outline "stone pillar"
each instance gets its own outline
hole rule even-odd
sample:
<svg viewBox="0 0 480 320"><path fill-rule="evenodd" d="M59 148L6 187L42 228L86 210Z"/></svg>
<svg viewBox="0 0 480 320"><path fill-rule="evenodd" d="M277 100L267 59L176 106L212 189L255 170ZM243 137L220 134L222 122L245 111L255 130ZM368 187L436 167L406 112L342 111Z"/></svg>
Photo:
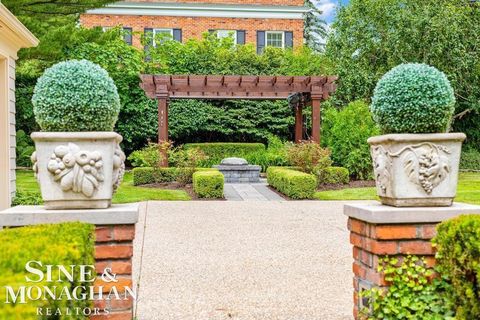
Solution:
<svg viewBox="0 0 480 320"><path fill-rule="evenodd" d="M359 293L374 287L384 287L388 286L382 274L377 271L379 264L379 259L386 256L398 256L415 255L425 258L428 266L435 266L435 252L430 240L436 235L436 224L462 214L480 213L480 206L455 203L452 207L400 208L385 206L378 203L370 204L359 204L345 205L344 212L348 217L348 229L350 233L350 242L353 246L353 263L352 268L354 275L353 280L354 318L358 320L358 311L368 306L368 300L359 297Z"/></svg>
<svg viewBox="0 0 480 320"><path fill-rule="evenodd" d="M135 225L138 220L139 208L138 204L114 205L107 209L58 210L46 210L41 206L18 206L0 212L0 226L17 227L39 224L48 224L78 221L95 225L95 267L98 276L94 284L96 293L101 285L106 295L114 285L120 294L125 291L125 285L135 291L132 276L133 242L135 238ZM98 299L94 300L93 306L102 310L107 308L108 312L104 312L99 315L91 316L90 320L132 320L134 303L133 299L110 300ZM103 282L101 276L107 268L115 277L116 282Z"/></svg>

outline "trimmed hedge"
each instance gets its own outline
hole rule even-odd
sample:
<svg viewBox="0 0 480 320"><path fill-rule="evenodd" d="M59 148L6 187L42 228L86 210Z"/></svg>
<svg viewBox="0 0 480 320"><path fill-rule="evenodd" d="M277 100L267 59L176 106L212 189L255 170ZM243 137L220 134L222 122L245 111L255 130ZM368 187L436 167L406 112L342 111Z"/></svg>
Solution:
<svg viewBox="0 0 480 320"><path fill-rule="evenodd" d="M480 151L472 148L468 149L462 150L460 165L460 169L465 170L480 170Z"/></svg>
<svg viewBox="0 0 480 320"><path fill-rule="evenodd" d="M10 229L6 229L0 232L0 277L0 301L2 301L2 308L0 308L0 319L37 319L36 311L37 307L52 308L61 308L64 315L55 317L55 319L84 319L84 315L65 315L65 307L83 309L91 306L91 302L87 300L78 300L66 301L66 296L62 295L63 300L43 300L29 301L25 304L6 304L6 291L5 286L11 286L17 293L19 286L37 286L41 287L46 286L52 290L54 285L58 296L65 286L70 293L74 287L85 286L87 293L92 282L80 282L80 274L77 268L74 277L75 281L71 282L54 267L52 271L52 279L56 279L60 276L63 282L27 282L24 277L28 276L34 280L38 279L38 275L32 275L26 271L25 266L28 261L40 261L44 267L34 266L46 273L46 265L62 265L66 267L73 265L94 265L94 225L75 222L50 225L41 225Z"/></svg>
<svg viewBox="0 0 480 320"><path fill-rule="evenodd" d="M327 168L323 170L322 174L318 177L319 183L320 184L348 184L350 179L349 178L349 173L348 169L341 167L337 167L333 166Z"/></svg>
<svg viewBox="0 0 480 320"><path fill-rule="evenodd" d="M433 241L438 248L436 258L440 273L451 282L453 299L456 310L456 319L480 319L480 288L478 284L480 283L480 215L465 215L448 220L438 225L437 230L437 235Z"/></svg>
<svg viewBox="0 0 480 320"><path fill-rule="evenodd" d="M175 181L178 173L178 168L161 168L143 167L133 168L133 183L135 186L155 183L159 183L170 182Z"/></svg>
<svg viewBox="0 0 480 320"><path fill-rule="evenodd" d="M260 143L228 143L220 142L216 143L189 143L184 145L185 150L196 148L202 151L209 159L200 162L202 167L210 167L220 163L222 159L230 157L238 157L245 158L249 154L263 151L264 153L266 149L264 144Z"/></svg>
<svg viewBox="0 0 480 320"><path fill-rule="evenodd" d="M196 194L201 198L223 198L224 182L224 177L222 173L216 170L203 170L193 173L193 189Z"/></svg>
<svg viewBox="0 0 480 320"><path fill-rule="evenodd" d="M180 172L179 173L180 168L174 167L155 168L149 167L140 167L132 169L133 175L133 183L135 186L148 184L159 183L172 182L176 180ZM212 168L196 168L195 171L218 171L218 169Z"/></svg>
<svg viewBox="0 0 480 320"><path fill-rule="evenodd" d="M317 180L314 175L283 167L269 167L267 170L267 180L270 185L282 193L293 199L307 199L312 198L316 190L317 184Z"/></svg>

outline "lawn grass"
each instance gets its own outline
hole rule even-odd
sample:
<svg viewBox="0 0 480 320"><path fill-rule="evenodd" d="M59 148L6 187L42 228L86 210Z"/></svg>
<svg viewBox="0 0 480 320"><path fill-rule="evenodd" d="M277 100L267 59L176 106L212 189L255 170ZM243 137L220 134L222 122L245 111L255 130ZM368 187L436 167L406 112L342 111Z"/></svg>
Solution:
<svg viewBox="0 0 480 320"><path fill-rule="evenodd" d="M138 202L150 200L191 200L190 196L183 190L168 190L133 186L133 177L131 172L126 172L122 183L113 198L113 203L125 203ZM32 171L24 170L16 170L17 180L17 190L20 192L28 192L30 193L35 192L40 193L39 187Z"/></svg>
<svg viewBox="0 0 480 320"><path fill-rule="evenodd" d="M480 173L476 172L462 172L459 177L459 182L457 192L456 202L462 202L474 204L480 204ZM352 188L337 190L316 192L313 199L322 200L377 200L376 191L374 187L368 187L366 188Z"/></svg>

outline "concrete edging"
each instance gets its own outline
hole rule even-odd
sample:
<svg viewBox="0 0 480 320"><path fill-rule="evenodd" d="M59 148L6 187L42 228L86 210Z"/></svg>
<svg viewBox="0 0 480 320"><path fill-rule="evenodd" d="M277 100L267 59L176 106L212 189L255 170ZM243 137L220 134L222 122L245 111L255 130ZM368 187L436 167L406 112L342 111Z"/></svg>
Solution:
<svg viewBox="0 0 480 320"><path fill-rule="evenodd" d="M139 203L125 204L113 205L109 208L105 209L87 209L65 210L47 210L42 206L18 206L10 208L0 212L0 227L33 225L38 224L46 224L77 221L99 225L115 225L134 224L138 222L139 210Z"/></svg>
<svg viewBox="0 0 480 320"><path fill-rule="evenodd" d="M455 217L464 214L480 214L480 206L462 203L455 203L449 207L397 207L387 206L375 201L367 204L350 204L344 205L344 214L351 218L375 224L379 224L426 223L438 223Z"/></svg>

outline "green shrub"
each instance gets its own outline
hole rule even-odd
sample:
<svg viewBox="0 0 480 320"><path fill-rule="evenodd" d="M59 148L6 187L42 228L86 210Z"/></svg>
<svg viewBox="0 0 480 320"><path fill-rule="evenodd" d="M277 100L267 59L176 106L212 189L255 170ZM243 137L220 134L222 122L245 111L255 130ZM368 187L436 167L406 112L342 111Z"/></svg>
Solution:
<svg viewBox="0 0 480 320"><path fill-rule="evenodd" d="M137 150L131 153L128 157L128 159L133 167L159 167L163 158L161 151L160 151L162 147L166 148L167 147L159 144L153 143L148 143L148 145L140 150Z"/></svg>
<svg viewBox="0 0 480 320"><path fill-rule="evenodd" d="M201 198L223 198L224 182L224 177L222 173L216 170L207 170L209 171L201 170L203 171L198 171L193 174L193 189L196 194Z"/></svg>
<svg viewBox="0 0 480 320"><path fill-rule="evenodd" d="M287 157L285 145L281 140L281 139L275 136L269 136L268 141L268 146L266 150L257 151L246 155L245 158L250 164L256 165L260 165L262 168L262 172L266 172L267 168L271 166L288 166L289 164Z"/></svg>
<svg viewBox="0 0 480 320"><path fill-rule="evenodd" d="M283 167L269 167L267 170L267 180L269 184L280 192L293 199L308 199L313 197L317 186L317 181L314 175Z"/></svg>
<svg viewBox="0 0 480 320"><path fill-rule="evenodd" d="M462 150L460 165L461 170L480 170L480 151L477 150L472 148L468 148L470 149L466 149Z"/></svg>
<svg viewBox="0 0 480 320"><path fill-rule="evenodd" d="M443 276L447 277L452 284L454 304L457 312L456 316L458 320L480 319L480 243L480 215L464 215L441 223L437 228L437 235L434 240L434 242L438 248L436 257L439 270Z"/></svg>
<svg viewBox="0 0 480 320"><path fill-rule="evenodd" d="M206 167L210 167L220 163L222 159L230 157L246 157L248 154L256 152L265 151L265 145L261 143L235 143L220 142L216 143L189 143L184 145L185 150L193 149L197 149L202 151L205 155L207 159L200 161L199 166Z"/></svg>
<svg viewBox="0 0 480 320"><path fill-rule="evenodd" d="M120 101L116 86L106 71L99 66L87 60L72 60L59 63L48 69L38 80L32 100L36 120L43 131L113 131L120 109Z"/></svg>
<svg viewBox="0 0 480 320"><path fill-rule="evenodd" d="M22 130L18 130L16 133L16 165L22 167L30 167L32 164L30 158L35 149L33 142L29 136Z"/></svg>
<svg viewBox="0 0 480 320"><path fill-rule="evenodd" d="M40 192L30 192L16 191L15 197L12 200L12 206L25 205L39 205L43 204L43 200L41 196Z"/></svg>
<svg viewBox="0 0 480 320"><path fill-rule="evenodd" d="M334 166L323 169L321 172L316 172L317 178L319 184L348 184L350 179L349 178L349 173L348 169L341 167L332 167Z"/></svg>
<svg viewBox="0 0 480 320"><path fill-rule="evenodd" d="M381 260L378 271L384 274L389 286L386 290L375 288L361 292L361 297L370 301L370 309L360 310L361 315L360 319L379 320L391 320L404 319L427 320L439 320L454 319L453 304L449 297L450 286L444 279L440 278L431 279L433 271L427 268L425 261L416 256L407 256L401 261L395 257L387 257Z"/></svg>
<svg viewBox="0 0 480 320"><path fill-rule="evenodd" d="M25 276L33 277L25 270L25 266L28 261L40 261L44 267L37 267L46 273L46 265L62 265L66 267L73 265L94 265L94 225L79 223L64 223L62 224L29 226L20 228L6 229L0 232L0 272L1 276L0 281L0 299L2 303L0 310L0 319L40 319L36 314L37 307L50 308L61 308L64 316L48 317L48 319L84 319L84 316L65 315L65 308L80 309L91 307L90 300L66 300L67 296L63 293L61 301L52 299L31 301L25 304L18 303L14 304L6 304L6 293L5 286L10 286L17 289L21 286L48 286L52 291L54 285L58 296L65 286L71 294L73 287L84 286L88 292L92 282L81 282L79 271L74 274L74 281L70 281L54 267L52 279L61 278L62 282L49 282L45 281L37 283L27 282Z"/></svg>
<svg viewBox="0 0 480 320"><path fill-rule="evenodd" d="M368 105L362 101L356 101L349 104L342 109L338 110L332 107L324 111L322 125L322 144L328 147L331 152L331 157L334 163L348 169L353 178L363 180L373 178L373 172L372 161L370 153L370 148L367 142L367 139L380 133L372 118Z"/></svg>
<svg viewBox="0 0 480 320"><path fill-rule="evenodd" d="M298 167L304 172L308 173L312 173L315 171L320 171L330 166L331 166L332 162L330 158L330 151L321 147L320 145L312 141L306 141L296 144L292 144L287 147L287 158L290 165Z"/></svg>
<svg viewBox="0 0 480 320"><path fill-rule="evenodd" d="M171 182L176 180L178 175L178 168L172 167L162 168L141 167L132 169L133 175L133 183L135 186L148 184L159 183Z"/></svg>
<svg viewBox="0 0 480 320"><path fill-rule="evenodd" d="M387 72L377 83L372 100L371 109L375 120L384 133L436 133L445 132L449 129L454 111L455 101L454 92L445 74L433 67L423 64L408 63L400 65Z"/></svg>

